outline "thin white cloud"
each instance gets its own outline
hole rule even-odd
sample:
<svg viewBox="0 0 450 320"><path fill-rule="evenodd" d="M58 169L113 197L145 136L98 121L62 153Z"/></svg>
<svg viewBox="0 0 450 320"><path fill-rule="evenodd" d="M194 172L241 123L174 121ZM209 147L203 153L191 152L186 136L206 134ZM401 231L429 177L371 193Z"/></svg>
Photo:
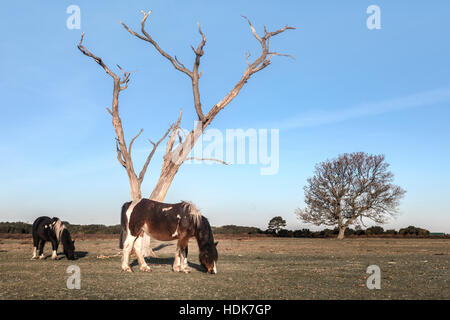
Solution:
<svg viewBox="0 0 450 320"><path fill-rule="evenodd" d="M312 127L340 122L357 118L382 114L395 111L429 106L437 103L450 102L450 88L443 88L432 90L398 98L375 102L363 103L353 107L345 109L339 109L331 111L327 110L320 110L302 114L292 117L281 122L278 126L281 129L290 129Z"/></svg>

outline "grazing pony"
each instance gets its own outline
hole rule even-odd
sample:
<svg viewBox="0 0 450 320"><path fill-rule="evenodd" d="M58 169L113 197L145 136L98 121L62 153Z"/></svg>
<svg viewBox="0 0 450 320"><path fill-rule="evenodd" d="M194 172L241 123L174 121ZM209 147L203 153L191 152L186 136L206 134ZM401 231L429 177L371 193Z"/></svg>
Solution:
<svg viewBox="0 0 450 320"><path fill-rule="evenodd" d="M173 204L169 204L158 202L146 198L132 202L127 202L122 206L121 219L121 224L122 228L120 240L120 248L123 249L122 266L122 270L132 272L129 263L129 256L133 248L134 248L142 271L151 271L150 267L146 264L142 250L142 241L135 241L145 234L161 241L169 241L178 239L177 247L173 267L173 271L186 273L190 272L187 262L188 244L190 238L195 237L197 241L199 249L199 258L200 262L207 272L213 274L217 273L216 263L218 258L218 255L212 231L208 221L192 203L184 202Z"/></svg>
<svg viewBox="0 0 450 320"><path fill-rule="evenodd" d="M75 256L74 251L75 251L74 242L71 238L70 234L68 230L58 217L51 218L44 216L36 219L33 224L32 229L32 233L34 246L32 259L38 259L37 250L39 246L39 259L44 259L45 257L43 253L44 246L46 241L50 241L52 244L52 259L57 259L57 251L59 243L63 244L64 253L68 260L74 260Z"/></svg>

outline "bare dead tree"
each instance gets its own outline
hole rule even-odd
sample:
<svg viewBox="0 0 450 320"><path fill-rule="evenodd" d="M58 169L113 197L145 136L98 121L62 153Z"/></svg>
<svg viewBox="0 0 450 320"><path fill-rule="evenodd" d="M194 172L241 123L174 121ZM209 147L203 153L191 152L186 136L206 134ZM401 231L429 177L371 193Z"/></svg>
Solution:
<svg viewBox="0 0 450 320"><path fill-rule="evenodd" d="M129 33L138 38L149 43L165 58L172 64L174 68L188 76L191 81L194 100L194 106L198 119L196 126L183 140L179 137L179 144L174 148L182 114L180 114L177 121L171 131L168 141L159 179L149 198L158 201L163 201L172 182L179 168L188 157L197 140L201 135L204 129L210 124L220 111L224 109L239 93L251 76L265 68L271 63L271 59L275 56L289 56L275 52L269 51L269 40L273 37L287 30L295 29L294 27L286 26L273 32L269 32L264 26L264 36L259 36L249 19L244 16L243 18L247 20L253 35L261 45L261 54L252 62L249 61L249 54L245 57L248 65L240 79L228 93L205 114L201 104L199 84L202 74L199 70L201 58L204 54L204 49L206 42L206 37L199 25L197 23L199 33L201 37L201 41L195 49L192 45L191 47L195 56L192 70L188 69L176 56L172 56L162 49L158 44L145 29L145 23L152 11L146 12L142 11L143 17L141 24L141 34L132 30L125 24L121 22L123 26Z"/></svg>
<svg viewBox="0 0 450 320"><path fill-rule="evenodd" d="M317 225L337 226L339 230L338 239L343 239L346 229L351 225L357 223L359 219L367 218L378 223L385 223L387 218L394 215L401 199L407 191L393 184L393 173L387 170L390 164L386 164L384 155L371 155L361 152L356 153L344 154L333 160L320 163L315 167L315 175L307 180L307 184L304 188L306 208L302 209L297 209L296 213L299 219L305 222Z"/></svg>
<svg viewBox="0 0 450 320"><path fill-rule="evenodd" d="M101 59L90 52L82 45L84 34L83 32L79 43L78 48L82 53L91 58L101 66L113 79L114 86L113 93L112 109L106 108L112 117L112 121L116 134L116 144L117 158L119 162L126 170L129 179L131 196L132 200L137 200L142 198L141 187L148 166L159 144L165 139L175 126L175 124L172 124L162 137L156 143L149 140L153 147L148 156L138 176L134 169L131 153L134 141L140 136L143 131L143 129L135 136L131 140L127 148L122 123L119 114L119 93L127 88L130 80L130 72L126 72L118 65L117 65L122 73L122 77L118 76L107 67Z"/></svg>

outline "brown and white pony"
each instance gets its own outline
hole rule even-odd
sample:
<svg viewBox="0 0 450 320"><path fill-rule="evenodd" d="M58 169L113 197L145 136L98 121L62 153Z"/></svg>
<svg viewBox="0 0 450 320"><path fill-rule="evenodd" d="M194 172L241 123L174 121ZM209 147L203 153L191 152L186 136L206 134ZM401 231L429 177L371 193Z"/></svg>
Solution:
<svg viewBox="0 0 450 320"><path fill-rule="evenodd" d="M122 206L121 221L122 229L120 239L120 248L123 249L122 266L122 270L132 272L129 263L129 255L134 247L140 266L140 270L150 272L151 270L145 261L143 251L143 243L142 238L144 234L160 241L169 241L178 239L173 267L173 271L186 273L190 272L187 261L188 247L188 242L191 237L195 237L197 241L199 249L199 258L200 262L207 272L214 274L217 273L217 263L218 255L212 231L208 221L192 203L186 202L182 202L174 204L169 204L158 202L146 198L132 202L127 202Z"/></svg>

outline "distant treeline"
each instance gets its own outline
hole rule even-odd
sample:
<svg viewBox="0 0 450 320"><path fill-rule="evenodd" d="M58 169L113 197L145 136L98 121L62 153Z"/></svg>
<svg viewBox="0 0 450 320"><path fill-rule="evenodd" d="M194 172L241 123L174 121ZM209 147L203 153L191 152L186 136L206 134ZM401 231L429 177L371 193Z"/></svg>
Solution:
<svg viewBox="0 0 450 320"><path fill-rule="evenodd" d="M358 236L388 236L423 237L427 237L431 235L428 230L412 226L408 226L397 231L393 229L383 230L385 229L379 226L376 226L365 229L353 229L349 228L345 230L345 237ZM338 228L333 229L326 229L319 231L312 231L308 229L303 229L294 231L282 229L277 234L273 232L268 232L275 236L282 237L298 237L317 238L321 238L336 237L339 232ZM439 235L444 236L444 233Z"/></svg>
<svg viewBox="0 0 450 320"><path fill-rule="evenodd" d="M252 227L247 227L230 225L219 227L213 227L213 232L216 234L264 234L279 237L288 237L321 238L336 237L340 231L337 228L333 229L326 229L319 231L312 231L308 229L292 230L281 229L278 233L270 230L266 230L264 231L258 228ZM446 237L450 236L442 233L436 234L432 234L426 229L410 226L398 230L390 229L386 230L379 226L375 226L364 229L354 229L348 228L345 232L345 236L393 236L418 237L441 236Z"/></svg>
<svg viewBox="0 0 450 320"><path fill-rule="evenodd" d="M319 231L312 231L308 229L292 230L281 229L278 233L253 227L229 225L219 227L212 227L214 234L257 234L281 237L327 238L330 237L336 237L338 233L338 229L326 229ZM401 229L397 231L393 229L384 230L381 226L376 226L365 229L352 229L350 228L345 231L345 236L399 236L414 237L443 236L449 236L442 234L431 234L428 230L412 226ZM81 225L71 224L65 221L64 223L72 234L120 234L120 225L107 226L99 224ZM32 224L20 222L0 222L0 233L21 234L31 234L32 230Z"/></svg>
<svg viewBox="0 0 450 320"><path fill-rule="evenodd" d="M99 224L83 225L71 224L67 222L63 222L71 233L94 234L120 234L120 225L107 226ZM32 234L32 224L25 223L21 222L0 222L0 233L11 233L18 234L16 233L28 234Z"/></svg>

